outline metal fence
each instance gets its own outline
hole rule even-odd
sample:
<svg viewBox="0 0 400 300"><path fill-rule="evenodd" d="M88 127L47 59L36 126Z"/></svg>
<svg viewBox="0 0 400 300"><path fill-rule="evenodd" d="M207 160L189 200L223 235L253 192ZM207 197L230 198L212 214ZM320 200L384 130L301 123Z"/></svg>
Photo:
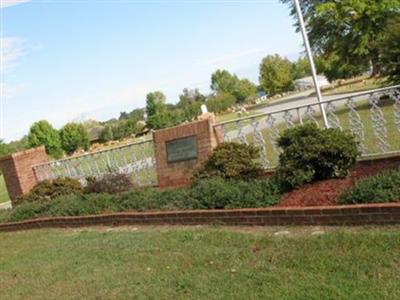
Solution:
<svg viewBox="0 0 400 300"><path fill-rule="evenodd" d="M363 156L396 152L400 152L400 85L351 94L351 96L337 97L321 102L325 109L330 127L348 130L353 134L359 143L359 149ZM279 110L273 110L258 114L216 124L215 128L222 130L224 141L235 141L248 144L253 142L260 150L260 161L265 169L274 168L277 164L280 150L276 142L280 134L284 129L308 122L313 122L322 127L323 123L319 102L313 100L312 102Z"/></svg>
<svg viewBox="0 0 400 300"><path fill-rule="evenodd" d="M125 146L113 148L70 158L54 161L48 163L37 165L33 167L36 176L39 181L50 179L54 179L58 177L67 177L85 181L86 177L94 177L98 178L109 173L118 173L131 174L133 181L139 186L151 186L157 184L157 178L155 168L154 148L152 140L147 140L142 142L134 143Z"/></svg>

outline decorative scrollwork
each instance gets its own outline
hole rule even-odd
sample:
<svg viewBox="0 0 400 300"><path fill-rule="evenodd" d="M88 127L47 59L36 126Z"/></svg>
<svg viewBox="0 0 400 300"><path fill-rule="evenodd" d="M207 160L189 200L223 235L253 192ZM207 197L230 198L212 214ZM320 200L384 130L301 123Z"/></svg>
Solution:
<svg viewBox="0 0 400 300"><path fill-rule="evenodd" d="M315 123L318 127L319 126L318 122L316 118L316 112L312 105L308 105L304 114L305 115L304 120L304 122L310 121Z"/></svg>
<svg viewBox="0 0 400 300"><path fill-rule="evenodd" d="M221 129L223 134L223 138L224 142L230 142L230 138L226 127L226 124L225 124L221 126Z"/></svg>
<svg viewBox="0 0 400 300"><path fill-rule="evenodd" d="M285 121L287 128L290 128L294 126L293 117L292 112L291 114L290 110L286 110L284 113L283 118Z"/></svg>
<svg viewBox="0 0 400 300"><path fill-rule="evenodd" d="M333 102L329 102L326 107L326 112L329 125L329 126L333 128L337 128L341 129L342 128L338 117L336 114L336 108Z"/></svg>
<svg viewBox="0 0 400 300"><path fill-rule="evenodd" d="M248 144L247 142L245 133L243 131L243 127L240 120L238 120L237 122L236 120L237 132L237 137L240 143L244 144Z"/></svg>
<svg viewBox="0 0 400 300"><path fill-rule="evenodd" d="M379 95L375 94L371 94L369 98L369 102L371 106L370 110L372 125L375 137L378 139L378 146L381 152L385 153L389 151L390 147L388 140L386 124L386 119L385 121L384 115L381 109L378 104L379 104Z"/></svg>
<svg viewBox="0 0 400 300"><path fill-rule="evenodd" d="M273 115L269 114L267 117L266 121L269 133L269 135L272 147L275 153L279 154L279 149L277 145L277 141L279 137L280 136L279 131L276 127L276 119Z"/></svg>
<svg viewBox="0 0 400 300"><path fill-rule="evenodd" d="M266 144L262 133L260 129L259 128L259 121L258 121L254 118L252 118L252 120L251 124L253 128L255 143L259 148L260 150L260 156L261 162L263 167L266 168L269 166L269 162L267 157Z"/></svg>
<svg viewBox="0 0 400 300"><path fill-rule="evenodd" d="M390 95L394 102L393 109L394 115L394 119L397 129L399 132L400 134L400 88L398 89L394 89L390 91Z"/></svg>
<svg viewBox="0 0 400 300"><path fill-rule="evenodd" d="M359 114L356 109L355 101L351 96L347 101L346 103L349 109L349 118L350 130L357 142L358 146L358 150L363 154L367 153L367 150L364 143L365 139L364 128L362 120Z"/></svg>

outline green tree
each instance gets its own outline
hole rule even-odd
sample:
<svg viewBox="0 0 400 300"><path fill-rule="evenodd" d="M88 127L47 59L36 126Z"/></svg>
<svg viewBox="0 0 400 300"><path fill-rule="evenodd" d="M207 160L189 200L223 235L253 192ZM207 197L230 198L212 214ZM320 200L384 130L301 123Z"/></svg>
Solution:
<svg viewBox="0 0 400 300"><path fill-rule="evenodd" d="M215 95L210 97L209 97L206 103L209 111L211 112L218 113L224 112L234 105L236 101L236 98L232 95L228 93L220 92Z"/></svg>
<svg viewBox="0 0 400 300"><path fill-rule="evenodd" d="M156 129L155 130L173 126L177 125L181 123L185 120L181 110L166 110L166 111L150 116L147 121L147 126L152 129Z"/></svg>
<svg viewBox="0 0 400 300"><path fill-rule="evenodd" d="M66 153L71 154L80 148L84 149L86 152L89 148L89 139L88 132L82 124L72 123L68 123L60 129L60 133L61 144L62 148Z"/></svg>
<svg viewBox="0 0 400 300"><path fill-rule="evenodd" d="M10 148L8 144L4 143L2 139L0 139L0 157L5 155L9 154L11 149Z"/></svg>
<svg viewBox="0 0 400 300"><path fill-rule="evenodd" d="M309 76L311 76L311 70L309 62L307 58L305 57L301 57L294 63L293 64L293 79L297 79Z"/></svg>
<svg viewBox="0 0 400 300"><path fill-rule="evenodd" d="M385 34L380 42L382 56L381 54L382 66L382 74L389 77L389 81L393 83L400 83L400 16L388 21L387 29Z"/></svg>
<svg viewBox="0 0 400 300"><path fill-rule="evenodd" d="M243 102L251 96L255 95L257 93L257 89L256 85L247 79L242 79L238 81L234 91L233 94L236 98L238 102Z"/></svg>
<svg viewBox="0 0 400 300"><path fill-rule="evenodd" d="M259 79L261 88L267 93L271 95L291 90L293 88L293 84L292 63L287 59L276 54L274 55L269 55L262 60L260 67L260 74Z"/></svg>
<svg viewBox="0 0 400 300"><path fill-rule="evenodd" d="M211 89L215 92L222 92L226 93L233 94L236 88L237 84L239 80L237 76L235 75L230 74L227 70L218 70L212 74L211 79Z"/></svg>
<svg viewBox="0 0 400 300"><path fill-rule="evenodd" d="M165 103L166 99L165 95L161 92L160 91L156 91L148 94L147 93L146 100L146 109L148 117L152 116L158 113L160 113L166 110L166 106Z"/></svg>
<svg viewBox="0 0 400 300"><path fill-rule="evenodd" d="M185 120L190 121L194 119L201 113L201 108L200 110L201 105L205 102L205 96L198 91L200 90L196 89L192 90L185 88L182 93L179 97L180 99L176 106L179 109L181 109Z"/></svg>
<svg viewBox="0 0 400 300"><path fill-rule="evenodd" d="M100 137L100 141L104 143L110 141L114 139L112 126L111 124L107 124L101 132Z"/></svg>
<svg viewBox="0 0 400 300"><path fill-rule="evenodd" d="M31 126L30 131L28 135L28 140L30 148L39 146L44 145L48 154L55 158L60 158L62 155L61 140L58 131L53 128L51 124L48 121L42 120L35 123Z"/></svg>
<svg viewBox="0 0 400 300"><path fill-rule="evenodd" d="M373 74L378 74L381 68L380 53L380 46L378 42L385 33L387 22L399 14L400 10L400 0L342 0L338 1L328 0L302 0L301 7L307 27L311 47L317 55L322 55L324 59L328 61L330 66L335 69L339 66L341 66L340 70L335 70L334 74L347 77L368 69L371 63L373 70ZM291 14L297 21L297 17L293 2L290 0L280 0L283 2L289 4L292 8ZM299 23L296 21L297 30L299 30Z"/></svg>

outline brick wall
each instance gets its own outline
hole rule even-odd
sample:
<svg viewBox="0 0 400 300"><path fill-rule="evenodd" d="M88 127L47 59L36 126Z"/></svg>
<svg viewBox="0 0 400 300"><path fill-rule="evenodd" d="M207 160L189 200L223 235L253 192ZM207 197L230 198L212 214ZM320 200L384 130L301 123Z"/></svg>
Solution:
<svg viewBox="0 0 400 300"><path fill-rule="evenodd" d="M318 207L292 208L280 208L274 207L270 208L248 209L214 210L181 211L161 212L133 213L119 213L90 216L70 217L58 217L29 220L21 222L0 224L0 231L11 231L42 228L67 228L104 225L109 226L136 225L204 225L211 224L252 226L275 225L349 225L390 224L400 224L400 203L388 203L384 204L373 204Z"/></svg>
<svg viewBox="0 0 400 300"><path fill-rule="evenodd" d="M32 166L50 161L43 146L37 148L31 149L6 156L0 159L0 168L4 176L5 181L8 193L10 197L11 201L15 201L16 198L30 191L31 189L37 182L36 177Z"/></svg>
<svg viewBox="0 0 400 300"><path fill-rule="evenodd" d="M155 150L156 166L158 181L159 188L185 186L189 184L194 170L207 160L216 146L221 139L221 135L214 131L213 125L216 121L215 116L211 114L207 114L206 116L202 116L200 120L186 124L181 125L156 131L153 134L153 138ZM171 163L167 163L166 142L173 140L196 135L197 139L198 155L197 159Z"/></svg>

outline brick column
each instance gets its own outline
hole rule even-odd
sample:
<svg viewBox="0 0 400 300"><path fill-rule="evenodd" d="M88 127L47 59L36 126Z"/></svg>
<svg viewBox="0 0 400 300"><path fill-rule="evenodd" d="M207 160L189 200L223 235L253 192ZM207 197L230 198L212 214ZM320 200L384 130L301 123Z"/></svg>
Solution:
<svg viewBox="0 0 400 300"><path fill-rule="evenodd" d="M190 184L193 172L203 164L208 158L214 149L222 139L222 134L212 126L216 123L215 115L207 114L200 116L198 121L156 131L153 134L158 182L160 188L186 186Z"/></svg>
<svg viewBox="0 0 400 300"><path fill-rule="evenodd" d="M45 151L44 146L32 149L20 152L19 152L0 158L0 169L3 174L9 196L12 202L15 202L16 198L30 191L33 186L37 184L37 179L32 167L35 165L48 162L49 158Z"/></svg>

